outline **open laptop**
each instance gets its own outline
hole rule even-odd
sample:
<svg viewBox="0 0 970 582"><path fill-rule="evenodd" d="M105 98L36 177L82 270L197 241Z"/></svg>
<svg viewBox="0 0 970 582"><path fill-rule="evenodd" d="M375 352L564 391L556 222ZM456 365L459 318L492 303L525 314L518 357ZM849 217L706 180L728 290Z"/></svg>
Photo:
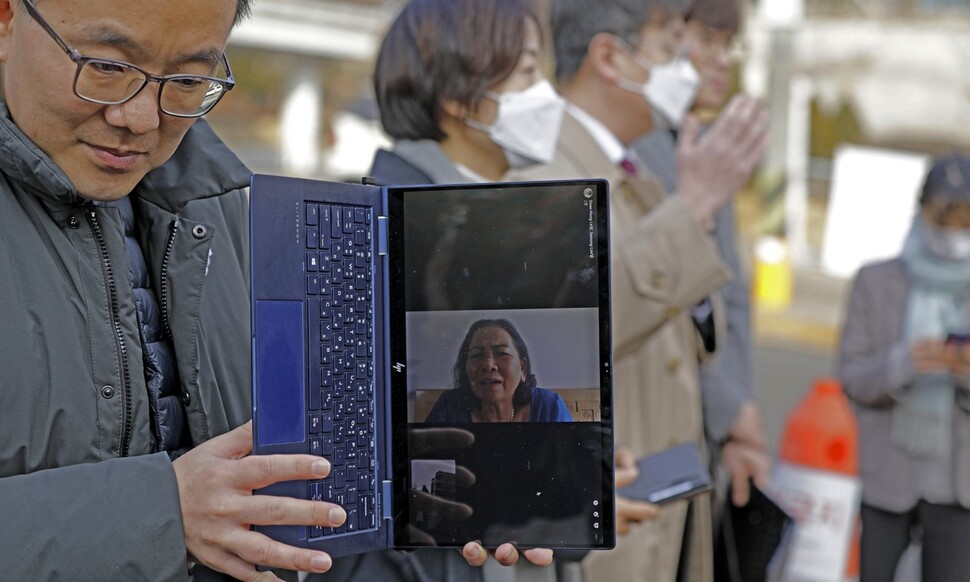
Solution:
<svg viewBox="0 0 970 582"><path fill-rule="evenodd" d="M608 184L602 180L384 187L255 175L251 184L252 311L254 454L307 453L327 457L333 468L328 479L279 483L258 493L331 501L347 509L348 521L339 528L273 526L256 529L287 544L324 550L335 556L386 548L459 547L475 539L490 548L511 540L523 548L606 549L615 545L614 516L609 269Z"/></svg>

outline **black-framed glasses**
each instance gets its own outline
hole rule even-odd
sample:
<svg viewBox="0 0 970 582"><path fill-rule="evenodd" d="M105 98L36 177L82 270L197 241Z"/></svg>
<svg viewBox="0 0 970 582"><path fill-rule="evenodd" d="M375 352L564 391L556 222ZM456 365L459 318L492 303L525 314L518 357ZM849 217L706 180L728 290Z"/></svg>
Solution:
<svg viewBox="0 0 970 582"><path fill-rule="evenodd" d="M88 102L104 105L117 105L132 99L150 82L159 83L158 106L163 113L180 118L195 118L207 114L235 84L226 54L221 55L228 79L200 75L178 74L160 76L151 74L137 66L121 61L83 56L62 38L39 13L31 0L23 0L27 12L51 37L77 66L73 87L76 96Z"/></svg>

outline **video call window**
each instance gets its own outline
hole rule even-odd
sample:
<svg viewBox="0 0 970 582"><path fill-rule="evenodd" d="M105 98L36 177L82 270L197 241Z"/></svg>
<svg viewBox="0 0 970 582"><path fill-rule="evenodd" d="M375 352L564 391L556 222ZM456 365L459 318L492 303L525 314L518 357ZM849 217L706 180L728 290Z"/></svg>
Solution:
<svg viewBox="0 0 970 582"><path fill-rule="evenodd" d="M395 516L396 537L407 545L457 545L476 538L488 545L515 539L528 546L533 539L562 548L587 548L609 543L603 536L612 510L612 445L611 420L607 195L601 180L586 184L512 185L490 188L441 187L406 196L390 223L402 225L402 232L390 232L390 253L404 253L403 268L390 274L390 286L404 289L403 305L392 305L392 345L394 409L395 424L407 446L394 452L406 456L409 478L406 488L398 491L396 507L408 513Z"/></svg>
<svg viewBox="0 0 970 582"><path fill-rule="evenodd" d="M438 311L407 313L408 375L408 421L433 424L459 424L486 421L479 410L483 402L515 411L515 417L503 420L526 422L598 422L600 418L600 388L598 314L594 308L544 310L534 309L494 311Z"/></svg>

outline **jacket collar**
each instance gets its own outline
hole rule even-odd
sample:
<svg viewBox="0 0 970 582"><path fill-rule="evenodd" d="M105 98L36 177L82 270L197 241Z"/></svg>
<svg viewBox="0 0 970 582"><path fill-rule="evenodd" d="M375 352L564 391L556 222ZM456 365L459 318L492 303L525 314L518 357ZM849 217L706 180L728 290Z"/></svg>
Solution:
<svg viewBox="0 0 970 582"><path fill-rule="evenodd" d="M440 144L432 140L399 140L394 143L393 152L423 172L436 184L462 183L469 182L469 178L461 173L442 150Z"/></svg>
<svg viewBox="0 0 970 582"><path fill-rule="evenodd" d="M215 134L206 122L200 119L189 129L175 153L165 164L148 173L131 194L174 213L179 212L189 201L216 196L248 185L251 173L239 159ZM55 207L77 205L83 201L69 178L11 119L5 102L0 98L0 171L18 182L35 195Z"/></svg>

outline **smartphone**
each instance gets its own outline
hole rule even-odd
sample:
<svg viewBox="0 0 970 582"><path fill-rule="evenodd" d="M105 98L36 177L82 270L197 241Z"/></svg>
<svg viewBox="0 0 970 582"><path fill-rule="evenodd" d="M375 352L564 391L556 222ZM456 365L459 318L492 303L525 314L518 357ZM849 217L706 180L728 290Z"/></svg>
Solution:
<svg viewBox="0 0 970 582"><path fill-rule="evenodd" d="M696 445L692 443L686 443L640 458L637 463L639 473L637 479L627 487L617 489L617 494L627 498L657 504L663 504L697 495L712 490L712 482L710 474Z"/></svg>

